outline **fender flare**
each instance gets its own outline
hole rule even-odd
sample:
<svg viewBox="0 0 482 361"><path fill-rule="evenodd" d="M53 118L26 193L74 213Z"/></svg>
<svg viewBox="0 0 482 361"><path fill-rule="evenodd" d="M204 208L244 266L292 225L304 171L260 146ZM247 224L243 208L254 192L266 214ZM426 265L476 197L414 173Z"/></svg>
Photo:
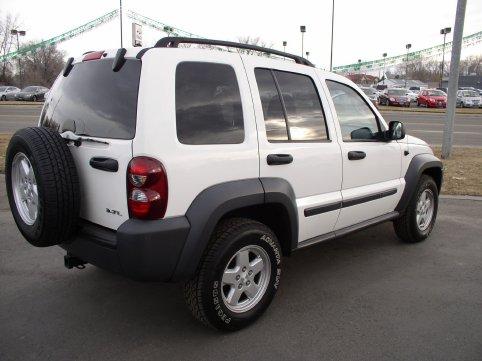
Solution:
<svg viewBox="0 0 482 361"><path fill-rule="evenodd" d="M443 166L440 160L432 154L426 153L428 154L419 154L414 156L411 161L404 177L405 181L405 187L401 197L395 209L397 211L401 213L404 212L415 192L419 180L422 174L428 169L434 168L440 170L441 177L440 179L439 190L441 189L443 174Z"/></svg>
<svg viewBox="0 0 482 361"><path fill-rule="evenodd" d="M272 203L278 203L285 207L289 215L292 228L292 246L297 244L298 228L296 201L293 190L287 181L279 178L255 178L242 180L226 182L209 187L198 194L186 212L186 216L191 226L185 244L178 261L171 282L186 280L193 278L203 253L218 222L228 213L241 208Z"/></svg>

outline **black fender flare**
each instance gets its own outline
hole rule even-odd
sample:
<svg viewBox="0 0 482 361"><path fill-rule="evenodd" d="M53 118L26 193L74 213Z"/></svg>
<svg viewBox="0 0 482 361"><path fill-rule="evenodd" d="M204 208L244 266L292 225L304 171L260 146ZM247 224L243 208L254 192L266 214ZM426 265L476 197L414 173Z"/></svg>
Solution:
<svg viewBox="0 0 482 361"><path fill-rule="evenodd" d="M292 226L292 244L297 245L298 229L298 223L296 205L296 200L293 190L287 181L279 178L255 178L222 183L212 186L200 192L187 210L186 215L191 227L171 280L172 282L187 280L193 277L203 253L218 222L228 213L242 208L270 203L278 203L285 207L289 215Z"/></svg>
<svg viewBox="0 0 482 361"><path fill-rule="evenodd" d="M405 181L405 187L401 197L395 209L400 213L404 212L408 205L416 189L419 180L422 174L427 170L432 168L440 171L440 180L438 185L440 191L442 183L443 169L442 162L432 154L426 153L428 154L419 154L414 156L411 161L404 177Z"/></svg>

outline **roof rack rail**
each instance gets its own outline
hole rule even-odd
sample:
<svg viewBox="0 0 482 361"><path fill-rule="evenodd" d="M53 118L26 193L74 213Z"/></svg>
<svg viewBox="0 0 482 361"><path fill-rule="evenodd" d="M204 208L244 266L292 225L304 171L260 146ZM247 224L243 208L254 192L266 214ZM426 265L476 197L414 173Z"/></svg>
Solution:
<svg viewBox="0 0 482 361"><path fill-rule="evenodd" d="M208 45L230 47L242 49L247 49L265 53L272 54L292 59L297 63L313 67L315 66L311 62L304 58L296 55L276 50L258 46L254 45L240 43L227 41L207 39L198 38L178 37L164 37L157 41L154 46L155 48L162 47L172 47L177 48L179 44L191 44Z"/></svg>

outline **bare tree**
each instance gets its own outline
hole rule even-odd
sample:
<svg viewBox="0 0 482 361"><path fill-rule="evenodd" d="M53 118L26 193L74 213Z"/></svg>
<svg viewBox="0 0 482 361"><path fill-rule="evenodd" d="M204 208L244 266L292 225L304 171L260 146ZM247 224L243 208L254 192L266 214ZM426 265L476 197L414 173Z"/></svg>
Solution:
<svg viewBox="0 0 482 361"><path fill-rule="evenodd" d="M19 25L19 20L17 16L12 16L11 14L7 14L4 16L0 15L0 57L7 54L14 50L15 39L11 34L11 29L16 29ZM12 60L4 60L1 65L0 74L0 83L9 83L12 81L13 71Z"/></svg>
<svg viewBox="0 0 482 361"><path fill-rule="evenodd" d="M253 45L268 48L272 48L274 44L269 44L262 40L258 37L244 36L246 37L239 37L238 40L239 43ZM239 49L240 54L241 53L250 54L260 55L264 55L266 56L267 54L253 50L249 49Z"/></svg>
<svg viewBox="0 0 482 361"><path fill-rule="evenodd" d="M57 49L56 45L52 45L37 50L37 51L26 54L23 58L23 67L22 71L25 84L29 84L42 85L48 87L52 85L55 79L61 71L64 66L64 52ZM30 43L25 46L31 45Z"/></svg>

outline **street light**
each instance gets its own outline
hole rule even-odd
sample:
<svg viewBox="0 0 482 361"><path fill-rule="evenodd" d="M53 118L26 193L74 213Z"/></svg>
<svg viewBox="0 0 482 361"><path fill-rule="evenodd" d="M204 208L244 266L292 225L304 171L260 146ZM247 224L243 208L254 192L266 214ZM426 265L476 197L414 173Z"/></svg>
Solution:
<svg viewBox="0 0 482 361"><path fill-rule="evenodd" d="M303 58L304 50L304 34L306 31L306 26L302 25L303 26L300 26L301 37L302 39L302 44L301 55Z"/></svg>
<svg viewBox="0 0 482 361"><path fill-rule="evenodd" d="M15 29L11 29L11 35L16 35L17 43L17 53L19 50L19 36L25 36L27 31ZM23 79L21 65L21 60L19 55L18 57L19 76L20 82L20 86L22 89L23 85Z"/></svg>
<svg viewBox="0 0 482 361"><path fill-rule="evenodd" d="M305 52L306 55L307 60L308 59L310 54L309 50L308 52L307 50L306 53Z"/></svg>
<svg viewBox="0 0 482 361"><path fill-rule="evenodd" d="M283 41L283 47L285 53L286 51L287 41Z"/></svg>
<svg viewBox="0 0 482 361"><path fill-rule="evenodd" d="M444 68L444 59L445 51L446 39L446 35L450 33L451 32L451 28L449 27L447 27L440 30L440 35L444 35L443 52L441 67L440 88L441 87L442 87L443 76Z"/></svg>
<svg viewBox="0 0 482 361"><path fill-rule="evenodd" d="M383 60L384 58L383 65L383 86L385 83L385 71L386 61L387 53L383 53Z"/></svg>
<svg viewBox="0 0 482 361"><path fill-rule="evenodd" d="M358 59L358 71L361 72L361 64L360 66L361 62L361 59Z"/></svg>
<svg viewBox="0 0 482 361"><path fill-rule="evenodd" d="M408 68L408 63L409 49L410 49L412 45L409 43L410 44L406 44L406 48L407 52L406 57L406 66L405 83L405 89L407 86Z"/></svg>

